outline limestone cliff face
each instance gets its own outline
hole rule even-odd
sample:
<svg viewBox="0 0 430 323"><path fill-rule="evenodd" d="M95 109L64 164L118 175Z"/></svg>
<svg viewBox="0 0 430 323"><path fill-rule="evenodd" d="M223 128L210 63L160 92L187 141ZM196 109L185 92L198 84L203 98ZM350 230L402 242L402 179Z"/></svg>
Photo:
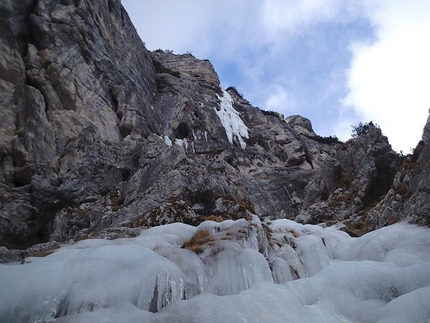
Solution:
<svg viewBox="0 0 430 323"><path fill-rule="evenodd" d="M417 145L412 154L405 158L399 170L395 175L392 186L386 195L365 217L367 221L374 223L379 227L394 223L400 220L404 220L421 225L430 226L430 142L430 117L429 117L424 128L422 139Z"/></svg>
<svg viewBox="0 0 430 323"><path fill-rule="evenodd" d="M103 145L126 147L120 142L127 133L136 132L143 136L149 136L148 118L155 124L161 123L162 117L161 112L151 109L151 101L155 87L155 70L150 56L143 45L119 1L19 1L1 1L2 58L0 71L2 136L0 140L2 196L2 223L0 233L6 241L9 235L25 243L47 240L56 213L66 207L75 207L115 181L117 176L126 176L126 167L113 170L110 161L102 161L102 153L107 152ZM97 179L101 186L93 185L97 170L101 174L110 172L112 176Z"/></svg>
<svg viewBox="0 0 430 323"><path fill-rule="evenodd" d="M179 55L161 51L148 52L118 0L92 1L6 1L0 3L1 52L0 67L0 244L11 249L22 249L45 242L53 244L71 239L136 235L142 227L178 221L197 224L209 217L215 219L247 217L247 212L270 218L286 217L304 222L329 225L342 222L349 233L360 234L398 219L409 218L423 224L427 218L429 141L428 123L419 156L400 167L402 159L392 151L386 137L376 128L369 133L344 143L315 135L310 121L300 116L287 117L255 108L233 88L221 90L217 74L209 61L198 59L189 54Z"/></svg>

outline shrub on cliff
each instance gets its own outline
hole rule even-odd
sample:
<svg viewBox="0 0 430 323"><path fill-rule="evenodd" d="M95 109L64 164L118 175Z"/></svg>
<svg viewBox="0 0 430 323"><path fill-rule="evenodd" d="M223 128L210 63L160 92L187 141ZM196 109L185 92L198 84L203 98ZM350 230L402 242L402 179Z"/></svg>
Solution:
<svg viewBox="0 0 430 323"><path fill-rule="evenodd" d="M372 128L378 128L379 130L379 126L371 121L364 123L360 122L358 126L352 126L352 130L351 134L352 138L355 138L359 136L364 135L370 132Z"/></svg>

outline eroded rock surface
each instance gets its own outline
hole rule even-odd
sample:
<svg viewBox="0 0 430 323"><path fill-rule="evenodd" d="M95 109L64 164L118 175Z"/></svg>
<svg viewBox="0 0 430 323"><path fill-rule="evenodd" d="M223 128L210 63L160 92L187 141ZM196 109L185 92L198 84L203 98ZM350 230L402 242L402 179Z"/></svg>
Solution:
<svg viewBox="0 0 430 323"><path fill-rule="evenodd" d="M377 205L366 215L366 219L376 224L378 228L402 220L426 226L430 225L430 185L429 181L430 175L430 117L429 117L423 130L423 135L422 139L417 145L412 154L405 158L399 170L396 174L390 189L382 201Z"/></svg>

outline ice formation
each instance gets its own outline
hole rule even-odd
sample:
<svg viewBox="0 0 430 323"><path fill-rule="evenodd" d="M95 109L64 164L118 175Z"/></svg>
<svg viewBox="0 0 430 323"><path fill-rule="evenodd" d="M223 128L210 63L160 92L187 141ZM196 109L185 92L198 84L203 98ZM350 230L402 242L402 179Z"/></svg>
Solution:
<svg viewBox="0 0 430 323"><path fill-rule="evenodd" d="M221 97L217 95L220 101L220 110L215 110L220 119L223 126L224 126L227 137L230 143L233 143L233 139L236 138L239 142L242 149L246 148L246 144L243 140L248 138L248 129L244 123L241 119L238 112L233 108L233 100L230 95L227 91L223 90L223 96Z"/></svg>
<svg viewBox="0 0 430 323"><path fill-rule="evenodd" d="M172 142L170 138L166 135L164 135L163 139L167 146L171 147L172 146Z"/></svg>
<svg viewBox="0 0 430 323"><path fill-rule="evenodd" d="M156 227L144 231L136 238L111 240L87 240L65 245L49 256L28 258L23 264L0 264L0 322L230 322L419 322L430 322L430 229L401 223L371 232L359 238L352 238L340 230L312 225L303 225L284 219L261 223L258 217L250 214L250 220L225 221L220 223L207 221L196 227L178 223Z"/></svg>

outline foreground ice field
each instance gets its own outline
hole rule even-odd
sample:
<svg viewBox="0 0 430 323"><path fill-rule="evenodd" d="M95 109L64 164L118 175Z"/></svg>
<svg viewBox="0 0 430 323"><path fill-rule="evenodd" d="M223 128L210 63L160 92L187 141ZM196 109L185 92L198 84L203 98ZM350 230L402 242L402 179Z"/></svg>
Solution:
<svg viewBox="0 0 430 323"><path fill-rule="evenodd" d="M377 230L359 238L352 238L340 230L310 225L302 225L286 219L263 223L254 215L249 220L226 221L219 223L208 220L197 227L177 223L144 230L137 238L110 240L86 240L66 245L46 257L30 258L23 264L0 264L0 322L237 322L430 322L430 229L401 223Z"/></svg>

